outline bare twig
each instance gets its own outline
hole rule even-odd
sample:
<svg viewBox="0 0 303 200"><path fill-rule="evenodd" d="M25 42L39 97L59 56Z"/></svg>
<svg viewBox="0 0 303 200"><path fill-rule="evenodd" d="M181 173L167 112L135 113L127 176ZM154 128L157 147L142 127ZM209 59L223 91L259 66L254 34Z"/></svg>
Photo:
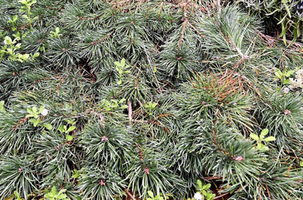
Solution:
<svg viewBox="0 0 303 200"><path fill-rule="evenodd" d="M188 19L185 19L182 26L181 35L179 40L177 49L180 50L180 46L181 46L183 40L184 34L186 28L187 22L188 24Z"/></svg>
<svg viewBox="0 0 303 200"><path fill-rule="evenodd" d="M128 116L130 123L131 126L132 124L132 104L130 100L128 102Z"/></svg>
<svg viewBox="0 0 303 200"><path fill-rule="evenodd" d="M220 0L217 0L218 12L221 13L221 5Z"/></svg>
<svg viewBox="0 0 303 200"><path fill-rule="evenodd" d="M127 193L128 196L134 200L136 199L132 196L132 195L127 189L126 187L124 191Z"/></svg>
<svg viewBox="0 0 303 200"><path fill-rule="evenodd" d="M144 120L138 120L132 119L133 122L138 123L150 123L150 121Z"/></svg>
<svg viewBox="0 0 303 200"><path fill-rule="evenodd" d="M101 121L101 125L104 129L105 119L101 114L94 111L92 111L90 112L97 116L100 120Z"/></svg>
<svg viewBox="0 0 303 200"><path fill-rule="evenodd" d="M190 23L188 22L189 25L202 37L206 37L204 35L197 30L197 28Z"/></svg>
<svg viewBox="0 0 303 200"><path fill-rule="evenodd" d="M225 193L221 195L214 198L214 199L218 199L230 193L228 192L226 193Z"/></svg>
<svg viewBox="0 0 303 200"><path fill-rule="evenodd" d="M278 40L279 41L283 41L283 39L277 38L271 37L273 36L266 35L262 33L259 31L258 30L259 35L266 39L268 42L270 46L271 47L272 47L274 42ZM301 47L302 49L303 45L303 44L302 44L295 42L294 43L292 41L288 40L286 40L287 44L291 44L293 43L293 45L297 47Z"/></svg>

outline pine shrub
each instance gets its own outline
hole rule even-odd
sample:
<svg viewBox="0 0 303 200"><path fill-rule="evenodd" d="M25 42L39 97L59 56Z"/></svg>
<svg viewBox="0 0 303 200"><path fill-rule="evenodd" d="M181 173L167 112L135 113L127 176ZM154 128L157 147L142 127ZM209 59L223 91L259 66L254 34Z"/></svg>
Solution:
<svg viewBox="0 0 303 200"><path fill-rule="evenodd" d="M0 0L0 39L1 43L0 60L0 199L12 199L18 193L22 199L40 199L54 187L70 199L106 200L111 199L147 199L154 195L163 196L167 199L183 199L192 198L199 188L197 181L209 184L208 191L215 194L216 198L237 199L303 199L302 181L303 153L303 113L301 73L303 60L301 43L296 39L300 34L300 11L295 9L295 2L282 1L283 5L275 1L271 18L265 18L269 4L251 0L231 1L194 0L190 1L167 0L161 1L43 0L39 1L23 0ZM268 35L274 30L268 23L283 25L279 39ZM285 33L286 27L292 27L293 35ZM291 21L294 13L299 17Z"/></svg>

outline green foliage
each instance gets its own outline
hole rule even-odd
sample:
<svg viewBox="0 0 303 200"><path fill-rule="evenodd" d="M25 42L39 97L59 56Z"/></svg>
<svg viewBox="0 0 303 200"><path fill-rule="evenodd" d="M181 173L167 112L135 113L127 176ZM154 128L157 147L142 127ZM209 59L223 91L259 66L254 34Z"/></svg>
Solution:
<svg viewBox="0 0 303 200"><path fill-rule="evenodd" d="M167 198L162 196L164 195L160 195L154 196L154 195L152 191L148 191L147 194L148 192L149 198L146 199L149 200L163 200Z"/></svg>
<svg viewBox="0 0 303 200"><path fill-rule="evenodd" d="M103 99L99 104L102 109L105 109L103 110L110 112L108 111L113 111L122 110L127 108L127 105L120 105L125 102L125 99L121 99L119 102L116 100L110 100L110 101Z"/></svg>
<svg viewBox="0 0 303 200"><path fill-rule="evenodd" d="M99 122L86 127L81 136L81 142L86 153L86 159L99 163L103 163L103 165L114 167L127 167L131 158L133 145L132 138L132 133L128 131L122 127L110 125L110 123L102 124Z"/></svg>
<svg viewBox="0 0 303 200"><path fill-rule="evenodd" d="M302 83L302 44L297 40L301 27L300 11L294 11L295 1L257 1L253 0L229 1L167 1L40 0L0 0L0 39L2 44L0 54L0 198L37 199L44 195L44 199L86 199L91 200L142 199L186 199L194 197L208 199L218 199L221 195L230 199L302 199L303 122ZM279 34L290 45L286 47L283 41L273 36Z"/></svg>
<svg viewBox="0 0 303 200"><path fill-rule="evenodd" d="M32 16L33 14L31 11L31 6L38 1L34 0L19 0L18 3L19 1L22 5L19 11L22 13L26 13L25 14L21 16L26 19L28 24L29 24L31 30L33 30L32 23L32 21L36 20L37 18L38 20L38 16L34 17L35 18L31 18L31 14Z"/></svg>
<svg viewBox="0 0 303 200"><path fill-rule="evenodd" d="M176 172L166 168L169 163L168 159L163 152L159 151L159 148L155 148L158 144L150 144L150 146L141 147L143 150L139 149L140 157L136 157L131 160L130 165L127 171L127 178L129 181L128 187L134 192L138 192L139 197L144 199L148 197L148 193L149 189L153 194L157 195L169 193L172 194L176 194L176 196L182 196L186 190L186 185L184 184L184 180L179 177ZM158 151L153 152L154 148Z"/></svg>
<svg viewBox="0 0 303 200"><path fill-rule="evenodd" d="M122 78L123 74L131 73L129 72L131 71L126 71L124 70L130 67L128 64L126 67L125 63L125 59L122 59L121 62L122 63L116 62L115 61L116 69L117 70L119 74L119 79L118 84L119 86L122 82Z"/></svg>
<svg viewBox="0 0 303 200"><path fill-rule="evenodd" d="M268 133L268 129L263 129L260 134L260 136L255 135L257 134L252 133L251 132L250 137L256 141L258 145L257 144L256 148L262 151L267 151L269 150L268 146L264 145L262 142L262 141L266 142L275 141L275 137L271 136L264 138Z"/></svg>
<svg viewBox="0 0 303 200"><path fill-rule="evenodd" d="M197 120L204 119L232 119L230 123L234 124L242 128L243 131L251 129L254 124L248 112L252 105L249 95L245 94L245 89L241 85L241 81L232 78L232 75L223 76L219 75L209 75L209 76L198 74L190 83L184 84L181 88L182 93L179 94L177 98L179 110L177 111L180 116L187 118L190 116L196 118Z"/></svg>
<svg viewBox="0 0 303 200"><path fill-rule="evenodd" d="M269 136L275 137L276 143L279 147L283 147L287 149L292 148L296 148L297 144L294 140L298 141L302 140L301 130L300 129L302 121L301 117L302 111L302 103L301 96L290 93L276 92L266 96L266 101L259 104L259 107L255 111L256 117L259 121L262 127L268 128Z"/></svg>
<svg viewBox="0 0 303 200"><path fill-rule="evenodd" d="M148 103L143 106L147 109L146 113L147 111L148 115L152 115L152 112L155 108L157 104L157 103L148 102Z"/></svg>
<svg viewBox="0 0 303 200"><path fill-rule="evenodd" d="M67 195L63 193L67 190L65 189L61 189L58 193L56 187L54 187L56 186L52 187L51 192L45 194L44 197L49 200L68 200Z"/></svg>
<svg viewBox="0 0 303 200"><path fill-rule="evenodd" d="M1 112L5 112L4 104L5 102L4 101L0 101L0 110Z"/></svg>
<svg viewBox="0 0 303 200"><path fill-rule="evenodd" d="M117 198L122 198L125 185L125 181L115 172L111 170L105 170L99 169L96 167L88 166L82 169L83 173L81 173L81 175L79 179L80 183L77 187L79 190L80 194L83 198L88 199L102 200L109 199L113 200Z"/></svg>
<svg viewBox="0 0 303 200"><path fill-rule="evenodd" d="M279 37L282 37L285 45L289 45L293 44L302 33L302 22L303 18L298 9L297 11L296 4L301 1L283 0L267 0L263 1L253 0L238 0L235 2L243 4L249 12L260 16L264 19L266 27L268 25L269 32L275 26L279 25ZM293 38L291 42L287 42L287 37L290 33Z"/></svg>
<svg viewBox="0 0 303 200"><path fill-rule="evenodd" d="M12 24L12 31L16 31L17 27L16 29L16 22L18 18L18 15L14 15L10 21L7 21L7 22Z"/></svg>
<svg viewBox="0 0 303 200"><path fill-rule="evenodd" d="M30 159L25 157L16 156L2 157L0 163L0 179L1 177L0 186L1 191L0 193L1 197L9 196L15 191L22 195L27 200L27 196L37 190L37 185L39 176L35 173L35 164L30 162Z"/></svg>
<svg viewBox="0 0 303 200"><path fill-rule="evenodd" d="M286 68L283 70L283 74L280 70L279 68L275 73L276 77L276 78L280 79L281 83L280 90L284 84L289 84L289 79L286 78L290 77L293 73L294 75L294 72L296 71L292 70L287 71Z"/></svg>
<svg viewBox="0 0 303 200"><path fill-rule="evenodd" d="M57 27L56 26L55 31L50 31L51 37L56 38L58 38L62 36L62 34L60 34L60 29L61 28Z"/></svg>
<svg viewBox="0 0 303 200"><path fill-rule="evenodd" d="M17 41L21 40L20 36L20 32L15 35L16 37L13 41L9 36L5 36L4 40L4 44L5 44L0 52L0 58L2 61L2 57L5 55L9 56L8 57L8 60L23 62L30 60L34 60L35 58L39 56L39 52L36 52L34 55L30 54L21 54L17 52L21 47L21 43L17 43Z"/></svg>
<svg viewBox="0 0 303 200"><path fill-rule="evenodd" d="M14 191L14 193L16 200L22 200L21 196L20 195L17 191Z"/></svg>
<svg viewBox="0 0 303 200"><path fill-rule="evenodd" d="M201 193L206 199L206 200L210 200L214 199L215 195L216 194L214 194L209 190L211 186L211 184L207 183L209 184L203 184L201 180L197 180L197 192Z"/></svg>

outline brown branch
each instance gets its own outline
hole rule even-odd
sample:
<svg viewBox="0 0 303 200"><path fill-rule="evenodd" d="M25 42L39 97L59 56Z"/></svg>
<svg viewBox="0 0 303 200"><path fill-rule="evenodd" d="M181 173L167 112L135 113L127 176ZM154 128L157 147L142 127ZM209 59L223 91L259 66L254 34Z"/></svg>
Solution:
<svg viewBox="0 0 303 200"><path fill-rule="evenodd" d="M217 0L218 12L221 13L221 5L220 0Z"/></svg>
<svg viewBox="0 0 303 200"><path fill-rule="evenodd" d="M124 191L128 194L127 195L134 200L136 200L132 195L127 189L126 187Z"/></svg>
<svg viewBox="0 0 303 200"><path fill-rule="evenodd" d="M269 199L271 199L271 197L269 189L267 185L266 186L265 184L268 195Z"/></svg>
<svg viewBox="0 0 303 200"><path fill-rule="evenodd" d="M218 151L222 152L224 155L231 155L229 154L231 153L226 150L220 147L217 141L216 136L215 130L213 128L212 133L213 137L214 145L217 147Z"/></svg>
<svg viewBox="0 0 303 200"><path fill-rule="evenodd" d="M96 20L103 16L103 14L102 14L98 16L94 18L92 19L95 20Z"/></svg>
<svg viewBox="0 0 303 200"><path fill-rule="evenodd" d="M213 180L222 179L222 176L214 176L210 177L203 177L203 179L207 180L205 181Z"/></svg>
<svg viewBox="0 0 303 200"><path fill-rule="evenodd" d="M187 21L189 20L185 19L182 26L181 34L178 44L178 48L177 48L179 52L180 46L181 46L184 35L185 30L186 26L186 24L189 22Z"/></svg>
<svg viewBox="0 0 303 200"><path fill-rule="evenodd" d="M266 35L262 33L259 31L258 30L258 34L267 40L270 46L271 47L272 47L274 42L277 41L283 41L283 39L277 38L271 37L273 36ZM293 45L297 47L303 47L303 44L302 44L295 42L294 43L292 41L288 40L285 41L289 44L293 43Z"/></svg>
<svg viewBox="0 0 303 200"><path fill-rule="evenodd" d="M244 55L243 55L240 60L236 63L232 69L233 71L242 65L245 61L249 60L248 56Z"/></svg>
<svg viewBox="0 0 303 200"><path fill-rule="evenodd" d="M130 121L130 125L132 125L132 104L130 100L128 102L128 117Z"/></svg>
<svg viewBox="0 0 303 200"><path fill-rule="evenodd" d="M218 199L230 193L228 192L226 193L225 193L221 195L214 198L214 199Z"/></svg>
<svg viewBox="0 0 303 200"><path fill-rule="evenodd" d="M132 119L132 122L139 123L150 123L150 121L144 120L138 120Z"/></svg>
<svg viewBox="0 0 303 200"><path fill-rule="evenodd" d="M193 26L189 21L188 24L202 37L206 37L201 33L199 32L195 26Z"/></svg>

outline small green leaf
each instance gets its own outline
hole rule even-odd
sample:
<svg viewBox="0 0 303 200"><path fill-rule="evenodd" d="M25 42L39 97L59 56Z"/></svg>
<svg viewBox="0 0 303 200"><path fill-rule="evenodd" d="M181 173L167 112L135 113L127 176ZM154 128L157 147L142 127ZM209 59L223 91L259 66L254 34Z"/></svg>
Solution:
<svg viewBox="0 0 303 200"><path fill-rule="evenodd" d="M11 45L12 43L12 39L8 36L7 36L4 38L7 44Z"/></svg>
<svg viewBox="0 0 303 200"><path fill-rule="evenodd" d="M300 161L300 166L303 167L303 161Z"/></svg>
<svg viewBox="0 0 303 200"><path fill-rule="evenodd" d="M28 121L32 123L33 123L34 127L35 127L39 124L40 120L39 118L37 119L33 118Z"/></svg>
<svg viewBox="0 0 303 200"><path fill-rule="evenodd" d="M21 47L21 43L19 43L16 45L15 46L16 49L20 49ZM19 55L21 55L20 53Z"/></svg>
<svg viewBox="0 0 303 200"><path fill-rule="evenodd" d="M148 195L153 198L154 198L153 192L152 191L148 191Z"/></svg>
<svg viewBox="0 0 303 200"><path fill-rule="evenodd" d="M259 143L256 148L260 150L262 150L264 147L265 146L261 143Z"/></svg>
<svg viewBox="0 0 303 200"><path fill-rule="evenodd" d="M197 180L198 189L202 189L203 188L202 181L201 180Z"/></svg>
<svg viewBox="0 0 303 200"><path fill-rule="evenodd" d="M16 15L14 15L12 20L13 20L14 23L17 19L19 17Z"/></svg>
<svg viewBox="0 0 303 200"><path fill-rule="evenodd" d="M57 190L55 186L53 186L51 192L54 196L55 195L57 194Z"/></svg>
<svg viewBox="0 0 303 200"><path fill-rule="evenodd" d="M41 53L37 52L33 55L32 56L33 59L39 56L40 54Z"/></svg>
<svg viewBox="0 0 303 200"><path fill-rule="evenodd" d="M27 15L22 15L22 17L28 20L29 19Z"/></svg>
<svg viewBox="0 0 303 200"><path fill-rule="evenodd" d="M269 147L264 145L263 149L261 150L265 151L269 151Z"/></svg>
<svg viewBox="0 0 303 200"><path fill-rule="evenodd" d="M264 141L268 142L271 141L275 141L276 140L275 137L271 136L268 137L263 140Z"/></svg>
<svg viewBox="0 0 303 200"><path fill-rule="evenodd" d="M262 136L266 136L268 133L268 129L267 128L262 130L260 135Z"/></svg>
<svg viewBox="0 0 303 200"><path fill-rule="evenodd" d="M23 4L27 4L26 0L19 0L18 2L22 3Z"/></svg>
<svg viewBox="0 0 303 200"><path fill-rule="evenodd" d="M59 194L57 198L59 199L63 199L67 197L67 195L65 194L60 194L60 196Z"/></svg>
<svg viewBox="0 0 303 200"><path fill-rule="evenodd" d="M44 106L40 106L39 110L39 114L42 112L45 107Z"/></svg>
<svg viewBox="0 0 303 200"><path fill-rule="evenodd" d="M11 48L7 48L7 52L10 54L13 54L13 50Z"/></svg>
<svg viewBox="0 0 303 200"><path fill-rule="evenodd" d="M52 194L52 193L48 193L43 196L48 199L53 199L55 195Z"/></svg>
<svg viewBox="0 0 303 200"><path fill-rule="evenodd" d="M74 137L70 135L66 135L66 140L68 141L72 141Z"/></svg>
<svg viewBox="0 0 303 200"><path fill-rule="evenodd" d="M61 125L58 127L58 129L61 133L65 133L67 128L65 127L67 126Z"/></svg>
<svg viewBox="0 0 303 200"><path fill-rule="evenodd" d="M20 194L16 191L14 191L14 194L17 199L17 200L21 200L21 198Z"/></svg>
<svg viewBox="0 0 303 200"><path fill-rule="evenodd" d="M73 126L70 126L66 132L70 132L72 131L77 127Z"/></svg>
<svg viewBox="0 0 303 200"><path fill-rule="evenodd" d="M268 151L269 149L269 148L261 143L260 142L257 146L257 150L258 149L262 151Z"/></svg>
<svg viewBox="0 0 303 200"><path fill-rule="evenodd" d="M121 109L125 109L129 107L126 105L124 105L119 108Z"/></svg>
<svg viewBox="0 0 303 200"><path fill-rule="evenodd" d="M256 141L260 140L259 139L259 138L256 134L252 133L251 132L250 137Z"/></svg>
<svg viewBox="0 0 303 200"><path fill-rule="evenodd" d="M34 116L32 108L27 108L27 112L30 114L26 115L27 119L29 117L33 117Z"/></svg>
<svg viewBox="0 0 303 200"><path fill-rule="evenodd" d="M121 66L124 67L125 65L125 61L124 57L121 61Z"/></svg>
<svg viewBox="0 0 303 200"><path fill-rule="evenodd" d="M79 170L74 169L73 173L72 178L79 178L80 176L79 172L77 171Z"/></svg>
<svg viewBox="0 0 303 200"><path fill-rule="evenodd" d="M44 124L44 126L47 130L51 130L52 129L52 125L47 123L48 124Z"/></svg>
<svg viewBox="0 0 303 200"><path fill-rule="evenodd" d="M58 193L58 194L62 194L62 193L66 192L66 189L61 189Z"/></svg>
<svg viewBox="0 0 303 200"><path fill-rule="evenodd" d="M285 79L283 82L283 84L289 84L290 82L290 80L289 79Z"/></svg>
<svg viewBox="0 0 303 200"><path fill-rule="evenodd" d="M292 75L293 73L294 75L294 70L291 70L287 72L286 77L288 77Z"/></svg>
<svg viewBox="0 0 303 200"><path fill-rule="evenodd" d="M115 61L114 63L117 67L120 67L121 64L119 62ZM119 69L120 69L121 68L119 68Z"/></svg>
<svg viewBox="0 0 303 200"><path fill-rule="evenodd" d="M208 190L211 186L211 184L207 184L203 186L204 191L205 190Z"/></svg>
<svg viewBox="0 0 303 200"><path fill-rule="evenodd" d="M17 56L23 61L27 61L30 55L28 54L18 54Z"/></svg>
<svg viewBox="0 0 303 200"><path fill-rule="evenodd" d="M276 77L281 79L283 76L282 72L279 70L276 72L275 73Z"/></svg>
<svg viewBox="0 0 303 200"><path fill-rule="evenodd" d="M5 112L4 103L4 101L0 101L0 111Z"/></svg>
<svg viewBox="0 0 303 200"><path fill-rule="evenodd" d="M37 107L32 107L32 109L31 109L33 114L36 115L37 115Z"/></svg>
<svg viewBox="0 0 303 200"><path fill-rule="evenodd" d="M124 103L126 99L124 99L124 98L120 100L119 103L119 104Z"/></svg>

